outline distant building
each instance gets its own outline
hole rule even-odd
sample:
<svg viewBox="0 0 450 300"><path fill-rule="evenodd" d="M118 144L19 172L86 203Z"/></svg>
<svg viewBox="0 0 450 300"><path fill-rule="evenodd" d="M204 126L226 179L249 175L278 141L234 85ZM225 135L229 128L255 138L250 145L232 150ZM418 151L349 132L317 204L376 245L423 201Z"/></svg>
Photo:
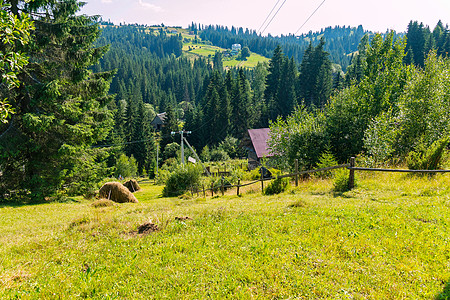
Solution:
<svg viewBox="0 0 450 300"><path fill-rule="evenodd" d="M261 159L265 157L271 157L274 155L270 151L269 147L267 143L270 137L269 136L270 128L261 128L259 129L249 129L247 134L244 138L241 145L248 150L248 163L249 169L253 169L260 165L261 165Z"/></svg>
<svg viewBox="0 0 450 300"><path fill-rule="evenodd" d="M232 46L231 55L237 55L238 53L241 49L241 45L239 44L233 44Z"/></svg>
<svg viewBox="0 0 450 300"><path fill-rule="evenodd" d="M154 128L157 131L161 130L165 123L166 112L162 112L164 113L157 114L151 123L151 124Z"/></svg>

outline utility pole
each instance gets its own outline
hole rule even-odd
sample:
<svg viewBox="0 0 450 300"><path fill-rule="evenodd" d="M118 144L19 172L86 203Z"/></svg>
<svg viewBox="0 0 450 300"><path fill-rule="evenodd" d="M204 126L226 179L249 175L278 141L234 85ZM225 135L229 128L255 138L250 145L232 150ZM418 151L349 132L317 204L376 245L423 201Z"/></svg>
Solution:
<svg viewBox="0 0 450 300"><path fill-rule="evenodd" d="M176 135L174 134L179 133L181 136L181 144L180 142L181 150L181 161L183 166L185 165L184 152L184 134L189 134L192 132L190 131L186 131L182 130L178 132L171 132L172 135Z"/></svg>

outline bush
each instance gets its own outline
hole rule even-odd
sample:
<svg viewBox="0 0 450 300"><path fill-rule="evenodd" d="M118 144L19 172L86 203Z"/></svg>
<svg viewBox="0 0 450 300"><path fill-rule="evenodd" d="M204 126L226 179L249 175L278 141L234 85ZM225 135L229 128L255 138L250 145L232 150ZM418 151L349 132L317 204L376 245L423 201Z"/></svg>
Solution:
<svg viewBox="0 0 450 300"><path fill-rule="evenodd" d="M323 152L319 158L319 162L317 164L317 168L319 169L338 165L338 163L336 159L332 153L331 153L328 149ZM314 174L315 177L322 178L322 179L329 178L333 177L334 173L333 169L328 171L323 171L315 173Z"/></svg>
<svg viewBox="0 0 450 300"><path fill-rule="evenodd" d="M178 196L182 194L190 189L190 187L200 185L202 169L200 167L193 165L187 165L185 166L181 166L172 173L170 175L163 190L163 196L168 197Z"/></svg>
<svg viewBox="0 0 450 300"><path fill-rule="evenodd" d="M281 178L277 177L274 181L273 179L264 190L264 194L267 195L272 195L281 193L287 190L289 186L289 179L287 178Z"/></svg>
<svg viewBox="0 0 450 300"><path fill-rule="evenodd" d="M335 179L333 187L333 191L338 193L342 193L350 190L349 187L349 171L346 169L338 169L336 173Z"/></svg>
<svg viewBox="0 0 450 300"><path fill-rule="evenodd" d="M174 158L177 157L177 152L180 148L180 146L178 143L174 142L173 143L167 144L164 149L163 154L164 159Z"/></svg>
<svg viewBox="0 0 450 300"><path fill-rule="evenodd" d="M218 149L211 151L211 161L225 161L230 159L229 155L223 150L219 149Z"/></svg>
<svg viewBox="0 0 450 300"><path fill-rule="evenodd" d="M116 178L120 175L125 178L128 177L135 177L137 173L138 169L137 165L136 160L133 156L129 157L122 153L116 162L116 170L115 174Z"/></svg>
<svg viewBox="0 0 450 300"><path fill-rule="evenodd" d="M409 169L414 170L435 170L441 167L443 154L450 140L450 137L445 137L435 142L429 147L424 143L422 142L418 144L415 151L411 151L408 155L407 160L407 165Z"/></svg>
<svg viewBox="0 0 450 300"><path fill-rule="evenodd" d="M210 151L208 145L206 145L202 150L200 156L201 160L204 162L210 161L211 157Z"/></svg>

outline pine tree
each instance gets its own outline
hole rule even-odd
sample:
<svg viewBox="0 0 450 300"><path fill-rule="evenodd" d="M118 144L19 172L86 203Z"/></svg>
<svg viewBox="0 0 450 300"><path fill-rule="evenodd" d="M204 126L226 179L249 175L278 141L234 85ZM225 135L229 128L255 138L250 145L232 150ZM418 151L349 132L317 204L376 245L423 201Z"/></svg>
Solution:
<svg viewBox="0 0 450 300"><path fill-rule="evenodd" d="M36 28L32 35L32 46L27 49L31 62L19 76L20 87L15 90L9 101L17 112L6 130L2 134L0 140L1 153L0 164L3 174L0 179L2 192L10 190L22 191L26 197L38 201L65 186L69 192L83 193L103 176L102 172L103 168L98 162L104 154L99 150L90 147L105 138L112 125L111 113L106 106L111 99L107 94L112 76L112 72L94 73L89 69L107 51L107 47L92 47L100 32L96 18L76 14L82 4L74 0L65 1L35 1L27 3L23 1L11 1L11 10L15 15L21 10L28 12L40 11L32 17Z"/></svg>

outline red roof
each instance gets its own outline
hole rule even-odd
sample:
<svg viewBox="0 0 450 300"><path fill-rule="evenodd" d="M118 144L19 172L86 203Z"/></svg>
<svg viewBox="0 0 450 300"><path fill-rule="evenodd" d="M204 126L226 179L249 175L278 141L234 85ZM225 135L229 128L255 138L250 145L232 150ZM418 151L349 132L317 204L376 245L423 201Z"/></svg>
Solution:
<svg viewBox="0 0 450 300"><path fill-rule="evenodd" d="M273 156L274 155L270 153L267 142L269 139L269 133L270 129L268 128L263 128L259 129L249 129L248 132L254 148L258 158L267 157Z"/></svg>

